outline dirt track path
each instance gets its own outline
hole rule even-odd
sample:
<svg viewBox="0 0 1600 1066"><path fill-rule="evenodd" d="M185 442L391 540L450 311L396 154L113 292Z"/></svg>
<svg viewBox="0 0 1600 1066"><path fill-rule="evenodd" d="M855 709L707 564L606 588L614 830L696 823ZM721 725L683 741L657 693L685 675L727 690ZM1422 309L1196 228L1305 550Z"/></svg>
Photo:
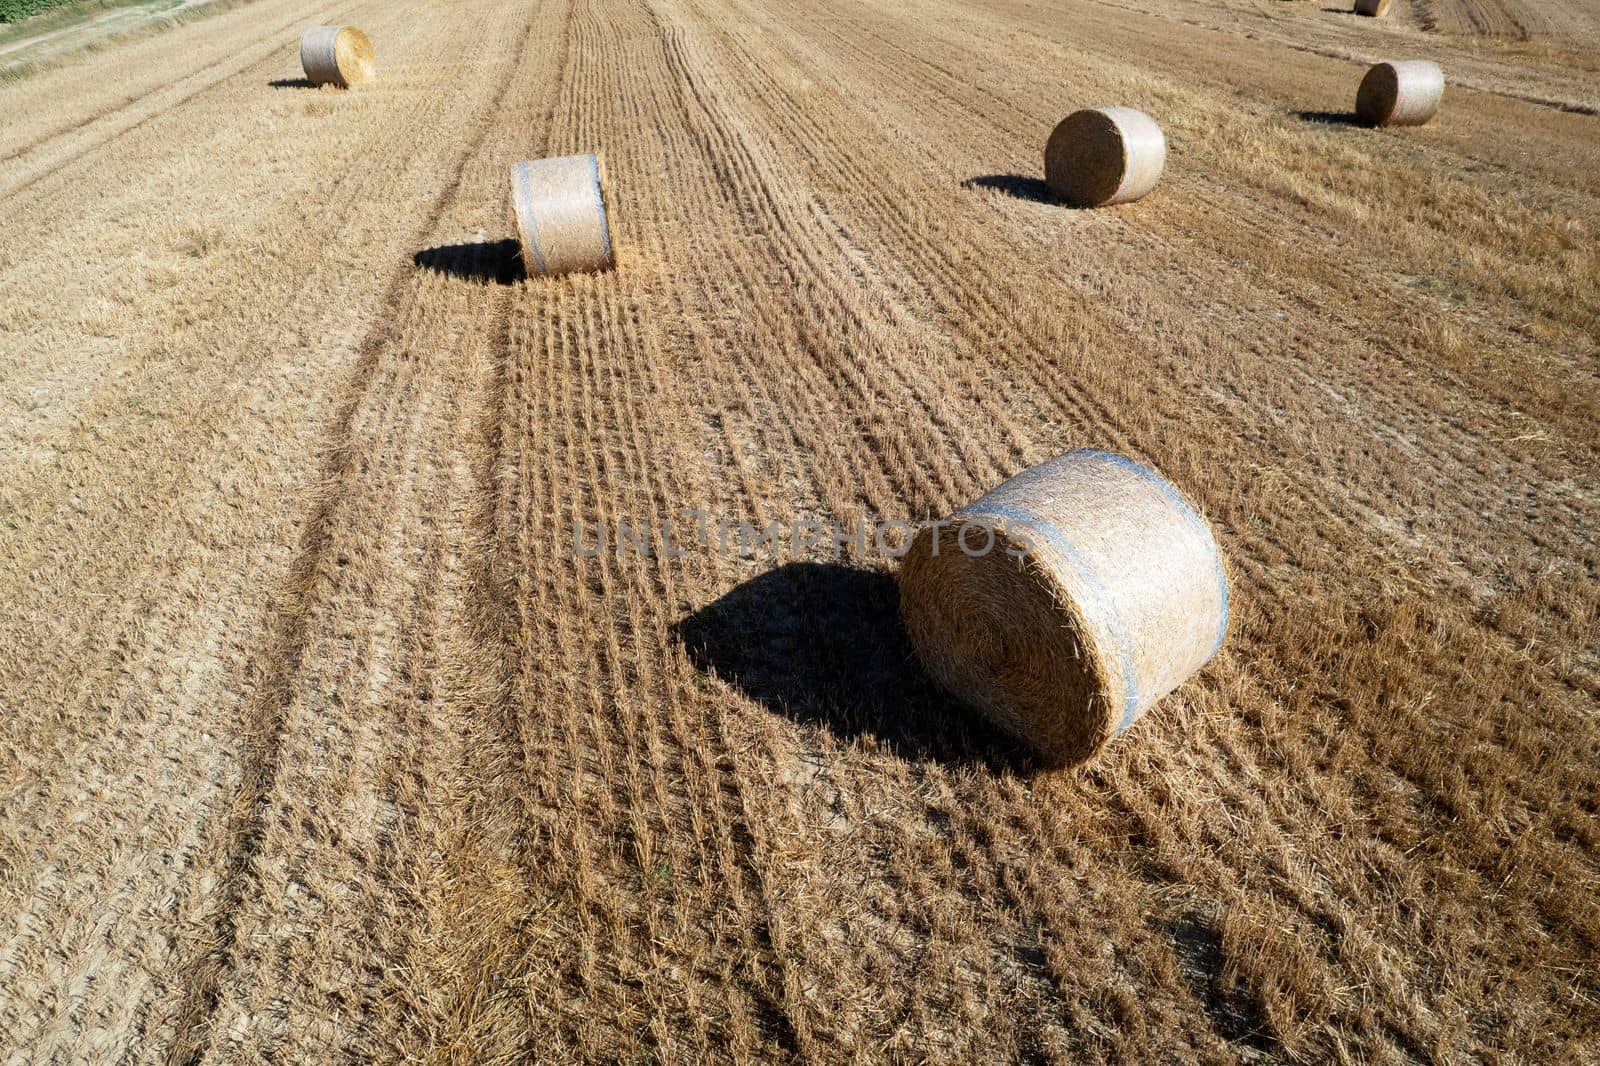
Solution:
<svg viewBox="0 0 1600 1066"><path fill-rule="evenodd" d="M1283 1057L1467 1061L1489 1052L1583 1058L1597 1026L1596 936L1597 448L1597 118L1544 106L1580 81L1555 58L1505 74L1484 56L1484 90L1453 90L1439 124L1379 133L1338 123L1362 68L1215 16L1202 27L1080 0L995 7L595 0L528 5L472 0L446 35L402 5L265 0L1 90L0 175L0 251L0 645L13 650L0 675L0 1031L39 1059L475 1058L564 1060L1237 1058L1250 1047ZM1205 506L1233 563L1236 615L1224 655L1087 771L1040 777L934 690L909 658L882 559L573 558L572 521L682 519L685 507L754 523L941 514L1024 465L1084 444L1149 458ZM529 281L509 268L503 173L511 160L605 148L622 269L602 277ZM1161 115L1173 153L1159 193L1128 209L1072 213L1036 198L1037 146L1063 112L1115 98ZM378 43L384 78L360 94L293 87L298 27L332 19L361 24Z"/></svg>

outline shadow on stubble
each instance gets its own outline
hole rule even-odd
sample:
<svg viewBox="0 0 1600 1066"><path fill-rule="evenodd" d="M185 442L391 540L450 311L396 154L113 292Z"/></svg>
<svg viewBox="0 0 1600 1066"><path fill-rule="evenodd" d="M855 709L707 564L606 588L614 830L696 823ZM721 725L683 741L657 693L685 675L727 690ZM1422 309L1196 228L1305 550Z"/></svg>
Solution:
<svg viewBox="0 0 1600 1066"><path fill-rule="evenodd" d="M818 724L846 744L873 744L905 759L961 766L982 766L997 772L1032 772L1038 769L1032 755L943 691L923 670L898 615L898 585L889 573L830 563L795 562L770 570L744 583L673 625L673 633L698 669L713 674L771 710L797 722Z"/></svg>

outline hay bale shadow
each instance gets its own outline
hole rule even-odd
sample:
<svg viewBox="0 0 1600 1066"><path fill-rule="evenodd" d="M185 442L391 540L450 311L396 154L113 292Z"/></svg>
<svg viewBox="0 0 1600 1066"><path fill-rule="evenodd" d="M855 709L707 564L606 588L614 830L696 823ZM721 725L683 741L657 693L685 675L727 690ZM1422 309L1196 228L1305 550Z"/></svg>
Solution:
<svg viewBox="0 0 1600 1066"><path fill-rule="evenodd" d="M818 724L847 744L869 743L908 760L985 766L997 772L1036 770L1034 757L938 687L920 666L898 614L898 585L888 573L829 563L796 562L770 570L742 584L674 625L673 632L697 668L710 673L776 712L797 722Z"/></svg>
<svg viewBox="0 0 1600 1066"><path fill-rule="evenodd" d="M305 77L299 78L289 78L273 80L268 83L269 87L283 89L288 88L299 89L303 88L310 89L318 87Z"/></svg>
<svg viewBox="0 0 1600 1066"><path fill-rule="evenodd" d="M454 277L503 285L513 284L524 279L526 275L518 241L511 239L497 241L484 241L437 246L414 253L413 261L416 266Z"/></svg>
<svg viewBox="0 0 1600 1066"><path fill-rule="evenodd" d="M1337 125L1356 126L1361 125L1360 119L1352 112L1341 112L1310 110L1297 111L1297 117L1304 121L1327 125Z"/></svg>
<svg viewBox="0 0 1600 1066"><path fill-rule="evenodd" d="M1064 206L1041 178L1015 174L989 174L972 177L962 182L963 188L994 190L1015 198L1035 202Z"/></svg>

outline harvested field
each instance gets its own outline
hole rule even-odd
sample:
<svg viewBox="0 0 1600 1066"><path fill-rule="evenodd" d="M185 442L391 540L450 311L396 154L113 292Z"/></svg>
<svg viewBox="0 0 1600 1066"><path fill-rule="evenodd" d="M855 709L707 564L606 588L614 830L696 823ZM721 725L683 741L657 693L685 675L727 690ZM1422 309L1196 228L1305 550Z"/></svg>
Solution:
<svg viewBox="0 0 1600 1066"><path fill-rule="evenodd" d="M1308 4L958 0L461 0L445 26L416 2L260 0L0 86L0 988L0 1058L22 1062L447 1061L1593 1061L1600 1053L1600 253L1600 142L1591 9L1570 0L1489 5L1539 33L1468 32L1483 5L1401 0L1382 24ZM681 558L573 551L573 522L695 522L685 510L758 527L944 516L1019 470L1077 446L1113 450L1151 464L1207 512L1230 568L1233 624L1219 656L1082 770L1044 773L927 681L897 620L892 562L848 544L741 557L694 545ZM506 175L512 162L603 150L615 272L528 279L518 263ZM1114 103L1154 115L1169 141L1162 184L1136 205L1077 212L1046 201L1043 140L1069 110ZM1365 131L1349 121L1364 65L1395 56L1438 61L1450 87L1429 126ZM302 84L296 44L311 24L359 24L378 50L378 78L349 93Z"/></svg>

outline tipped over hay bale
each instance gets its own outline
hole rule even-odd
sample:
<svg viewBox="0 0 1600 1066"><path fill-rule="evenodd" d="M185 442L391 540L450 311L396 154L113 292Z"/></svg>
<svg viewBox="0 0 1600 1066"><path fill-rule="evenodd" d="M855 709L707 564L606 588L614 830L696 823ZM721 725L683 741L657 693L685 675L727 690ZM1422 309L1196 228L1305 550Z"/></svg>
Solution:
<svg viewBox="0 0 1600 1066"><path fill-rule="evenodd" d="M302 65L308 80L315 84L331 84L348 88L371 80L375 72L374 50L363 31L350 26L323 26L306 30L301 39L300 51Z"/></svg>
<svg viewBox="0 0 1600 1066"><path fill-rule="evenodd" d="M1073 206L1090 207L1132 202L1146 195L1160 180L1166 156L1166 142L1160 127L1146 113L1122 106L1075 111L1056 126L1047 142L1045 153L1046 183L1057 196Z"/></svg>
<svg viewBox="0 0 1600 1066"><path fill-rule="evenodd" d="M919 657L935 679L1058 765L1086 760L1208 661L1221 645L1228 619L1228 589L1217 546L1207 523L1176 489L1155 473L1119 455L1080 449L1024 471L960 510L941 526L924 526L906 555L900 578L902 616Z"/></svg>
<svg viewBox="0 0 1600 1066"><path fill-rule="evenodd" d="M1380 18L1386 16L1393 0L1354 0L1354 12L1363 16Z"/></svg>
<svg viewBox="0 0 1600 1066"><path fill-rule="evenodd" d="M1361 121L1372 126L1402 125L1407 126L1425 124L1436 114L1444 87L1444 77L1438 65L1426 60L1382 61L1369 69L1358 89L1356 111Z"/></svg>
<svg viewBox="0 0 1600 1066"><path fill-rule="evenodd" d="M529 275L552 275L577 271L599 271L611 268L614 263L607 213L602 159L595 153L515 163L511 169L513 201L526 269Z"/></svg>

